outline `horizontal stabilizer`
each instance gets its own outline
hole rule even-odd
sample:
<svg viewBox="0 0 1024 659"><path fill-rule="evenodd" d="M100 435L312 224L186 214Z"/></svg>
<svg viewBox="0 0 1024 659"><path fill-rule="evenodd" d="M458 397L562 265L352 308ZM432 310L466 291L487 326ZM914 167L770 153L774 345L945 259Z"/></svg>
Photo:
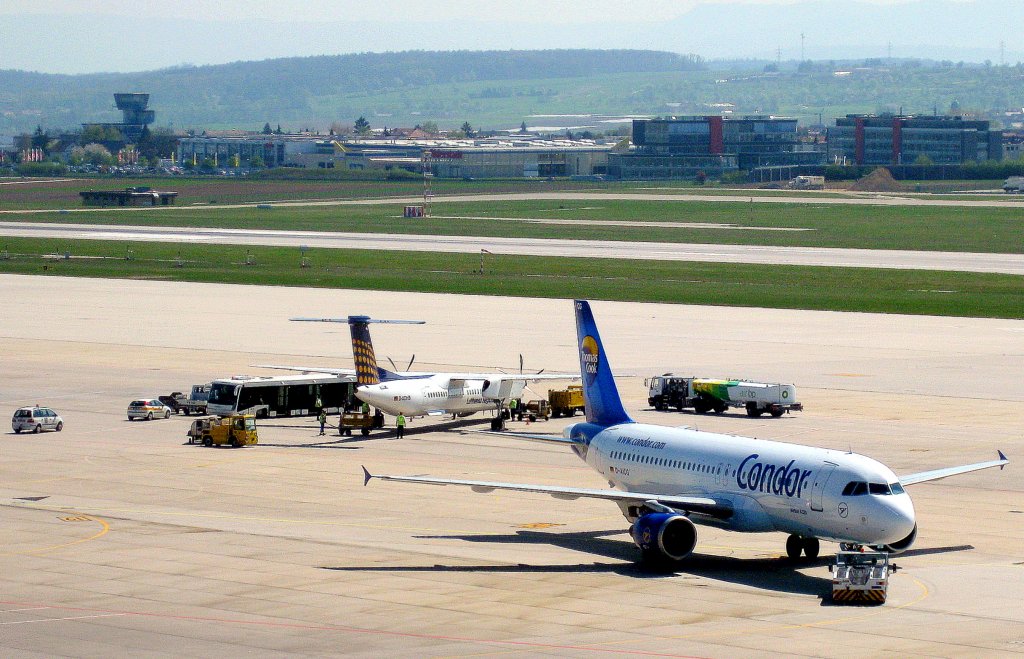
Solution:
<svg viewBox="0 0 1024 659"><path fill-rule="evenodd" d="M340 376L345 375L352 376L356 373L354 369L335 368L327 367L294 366L284 365L260 364L253 364L252 367L292 371L306 373L316 373L336 375Z"/></svg>
<svg viewBox="0 0 1024 659"><path fill-rule="evenodd" d="M509 437L517 439L544 442L554 443L566 445L579 444L580 442L560 435L550 434L537 434L518 432L490 431L488 430L473 430L472 433Z"/></svg>
<svg viewBox="0 0 1024 659"><path fill-rule="evenodd" d="M425 321L413 320L394 320L374 319L364 316L352 316L344 318L327 318L305 317L297 317L289 318L290 321L305 322L319 322L342 323L346 324L353 323L395 324L425 324Z"/></svg>

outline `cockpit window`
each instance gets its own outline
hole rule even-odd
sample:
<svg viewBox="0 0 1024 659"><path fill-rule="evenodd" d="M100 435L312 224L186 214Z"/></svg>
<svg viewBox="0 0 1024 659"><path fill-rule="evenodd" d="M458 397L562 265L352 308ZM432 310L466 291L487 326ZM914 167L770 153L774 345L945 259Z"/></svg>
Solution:
<svg viewBox="0 0 1024 659"><path fill-rule="evenodd" d="M849 482L842 492L842 496L862 496L868 494L868 484L864 482Z"/></svg>
<svg viewBox="0 0 1024 659"><path fill-rule="evenodd" d="M870 494L877 495L887 495L891 494L888 483L869 483L869 490Z"/></svg>
<svg viewBox="0 0 1024 659"><path fill-rule="evenodd" d="M903 494L905 491L901 484L898 482L894 482L889 484L892 492L895 495Z"/></svg>

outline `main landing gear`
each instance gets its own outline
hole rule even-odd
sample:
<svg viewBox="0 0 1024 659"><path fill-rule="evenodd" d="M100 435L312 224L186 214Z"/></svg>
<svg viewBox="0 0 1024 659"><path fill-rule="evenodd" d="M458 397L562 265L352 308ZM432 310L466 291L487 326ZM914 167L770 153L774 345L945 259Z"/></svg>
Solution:
<svg viewBox="0 0 1024 659"><path fill-rule="evenodd" d="M495 400L496 410L496 416L491 420L490 427L491 431L500 431L505 429L505 409L501 400Z"/></svg>
<svg viewBox="0 0 1024 659"><path fill-rule="evenodd" d="M803 552L808 560L813 560L818 557L820 549L820 544L818 538L806 538L793 534L788 537L786 544L786 551L789 558L793 560L798 560Z"/></svg>

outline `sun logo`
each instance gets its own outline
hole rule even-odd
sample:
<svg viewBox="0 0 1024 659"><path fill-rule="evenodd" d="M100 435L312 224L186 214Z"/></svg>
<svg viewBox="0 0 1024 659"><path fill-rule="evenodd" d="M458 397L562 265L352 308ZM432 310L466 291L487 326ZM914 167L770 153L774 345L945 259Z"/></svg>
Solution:
<svg viewBox="0 0 1024 659"><path fill-rule="evenodd" d="M597 375L600 358L599 350L597 342L592 336L588 335L583 338L580 347L581 369L587 380L588 384L593 382Z"/></svg>

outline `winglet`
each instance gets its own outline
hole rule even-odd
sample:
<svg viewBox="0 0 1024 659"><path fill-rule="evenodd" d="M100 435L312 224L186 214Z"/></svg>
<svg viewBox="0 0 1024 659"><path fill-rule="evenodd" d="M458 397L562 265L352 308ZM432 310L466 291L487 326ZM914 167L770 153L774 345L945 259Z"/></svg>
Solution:
<svg viewBox="0 0 1024 659"><path fill-rule="evenodd" d="M1004 464L999 466L1001 471L1009 461L1008 459L1002 451L997 449L997 451L1000 460L1004 461Z"/></svg>
<svg viewBox="0 0 1024 659"><path fill-rule="evenodd" d="M361 465L362 469L364 473L364 488L373 477L370 473L366 468L366 467Z"/></svg>

